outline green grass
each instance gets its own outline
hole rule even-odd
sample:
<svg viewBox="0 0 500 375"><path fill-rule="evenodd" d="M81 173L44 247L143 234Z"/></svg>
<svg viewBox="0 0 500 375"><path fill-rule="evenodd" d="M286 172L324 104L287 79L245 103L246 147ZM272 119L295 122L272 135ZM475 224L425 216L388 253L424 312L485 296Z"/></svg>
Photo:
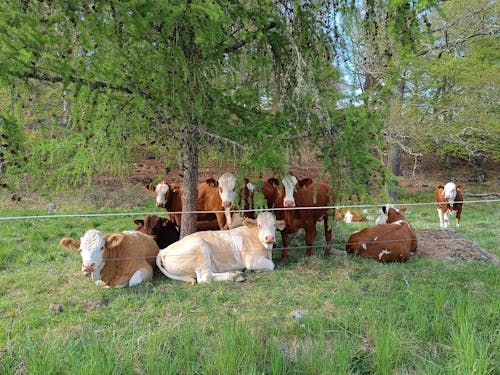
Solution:
<svg viewBox="0 0 500 375"><path fill-rule="evenodd" d="M57 244L65 236L80 237L87 228L96 228L106 231L133 229L135 216L107 217L11 220L0 224L0 373L61 374L410 374L496 374L500 372L500 327L499 266L484 263L434 260L420 257L403 264L379 264L372 261L340 255L324 258L321 247L315 249L316 257L304 258L305 248L292 249L290 263L279 264L274 272L248 274L245 283L216 283L192 286L168 279L158 273L152 282L126 289L100 289L80 273L79 254L69 253ZM499 256L497 223L500 218L499 204L465 204L460 233ZM437 226L437 216L434 206L410 206L407 217L417 230ZM340 249L350 233L367 225L337 223L334 241ZM44 210L6 210L0 210L0 216L45 214ZM303 246L303 233L291 236L293 246ZM138 207L137 212L154 211L153 207ZM317 243L322 241L322 230L318 229ZM422 197L408 197L423 202Z"/></svg>

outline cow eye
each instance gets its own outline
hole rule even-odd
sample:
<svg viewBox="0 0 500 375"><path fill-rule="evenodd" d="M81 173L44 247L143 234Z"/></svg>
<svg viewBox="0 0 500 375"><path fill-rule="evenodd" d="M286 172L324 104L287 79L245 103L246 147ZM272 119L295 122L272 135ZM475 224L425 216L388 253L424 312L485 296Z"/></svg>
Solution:
<svg viewBox="0 0 500 375"><path fill-rule="evenodd" d="M100 250L100 251L104 251L104 246L102 246Z"/></svg>

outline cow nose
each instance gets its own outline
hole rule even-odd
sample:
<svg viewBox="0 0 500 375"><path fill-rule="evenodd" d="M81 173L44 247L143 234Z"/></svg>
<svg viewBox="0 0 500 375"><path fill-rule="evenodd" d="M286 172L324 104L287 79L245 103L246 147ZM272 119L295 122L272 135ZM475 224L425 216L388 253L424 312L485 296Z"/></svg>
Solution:
<svg viewBox="0 0 500 375"><path fill-rule="evenodd" d="M295 202L292 200L285 200L284 203L284 207L295 207Z"/></svg>
<svg viewBox="0 0 500 375"><path fill-rule="evenodd" d="M156 207L164 208L164 204L163 203L157 202L156 205Z"/></svg>
<svg viewBox="0 0 500 375"><path fill-rule="evenodd" d="M94 262L90 262L88 263L84 263L82 266L82 272L86 273L91 272L94 270L95 264Z"/></svg>
<svg viewBox="0 0 500 375"><path fill-rule="evenodd" d="M268 243L274 243L275 239L276 238L272 235L266 235L265 238L265 242Z"/></svg>

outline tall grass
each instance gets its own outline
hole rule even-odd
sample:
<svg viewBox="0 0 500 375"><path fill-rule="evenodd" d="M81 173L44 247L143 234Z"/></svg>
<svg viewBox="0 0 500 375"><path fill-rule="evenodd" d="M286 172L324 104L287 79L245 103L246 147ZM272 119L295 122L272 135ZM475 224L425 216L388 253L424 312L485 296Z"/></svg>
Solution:
<svg viewBox="0 0 500 375"><path fill-rule="evenodd" d="M168 279L158 273L152 281L133 288L101 289L80 274L79 254L69 253L57 244L61 237L80 237L87 228L96 228L106 231L133 229L133 216L59 219L28 219L3 222L0 228L0 373L5 374L74 374L406 374L499 374L500 329L499 267L493 264L435 260L416 257L404 264L382 264L341 254L324 259L321 246L315 249L316 257L304 258L305 248L292 249L290 263L278 264L275 272L248 274L245 283L217 283L191 286ZM500 217L498 205L472 205L464 206L463 224L459 232L499 255L496 223ZM435 208L430 206L412 206L407 216L417 230L437 226ZM350 233L366 225L337 223L334 241L340 249ZM304 243L303 234L292 235L292 246L301 247ZM14 215L16 211L0 209L0 216ZM41 210L24 210L22 214L46 213ZM324 239L319 228L317 244Z"/></svg>

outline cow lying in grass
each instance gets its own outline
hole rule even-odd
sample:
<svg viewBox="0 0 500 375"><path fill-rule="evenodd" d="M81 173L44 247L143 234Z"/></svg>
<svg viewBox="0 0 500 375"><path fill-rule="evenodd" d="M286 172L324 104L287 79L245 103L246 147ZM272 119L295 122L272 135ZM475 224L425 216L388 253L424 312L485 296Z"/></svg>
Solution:
<svg viewBox="0 0 500 375"><path fill-rule="evenodd" d="M161 272L171 279L195 283L207 283L213 281L244 281L243 270L256 271L270 271L274 269L271 252L275 239L276 229L284 229L285 221L276 220L274 213L264 212L258 215L256 219L245 218L244 225L237 228L223 231L206 231L193 233L170 245L165 249L161 250L157 257L157 264Z"/></svg>
<svg viewBox="0 0 500 375"><path fill-rule="evenodd" d="M82 259L82 271L85 276L91 275L96 284L105 287L115 287L134 286L144 281L152 279L156 256L160 249L152 237L136 231L129 231L117 233L105 234L95 229L87 230L81 239L67 238L61 239L60 244L70 251L80 251Z"/></svg>
<svg viewBox="0 0 500 375"><path fill-rule="evenodd" d="M417 251L417 241L415 232L401 212L390 206L383 206L380 211L380 215L377 221L379 224L375 226L365 228L359 231L352 233L347 242L346 247L346 251L350 254L373 259L383 262L404 262L408 260L410 253Z"/></svg>

